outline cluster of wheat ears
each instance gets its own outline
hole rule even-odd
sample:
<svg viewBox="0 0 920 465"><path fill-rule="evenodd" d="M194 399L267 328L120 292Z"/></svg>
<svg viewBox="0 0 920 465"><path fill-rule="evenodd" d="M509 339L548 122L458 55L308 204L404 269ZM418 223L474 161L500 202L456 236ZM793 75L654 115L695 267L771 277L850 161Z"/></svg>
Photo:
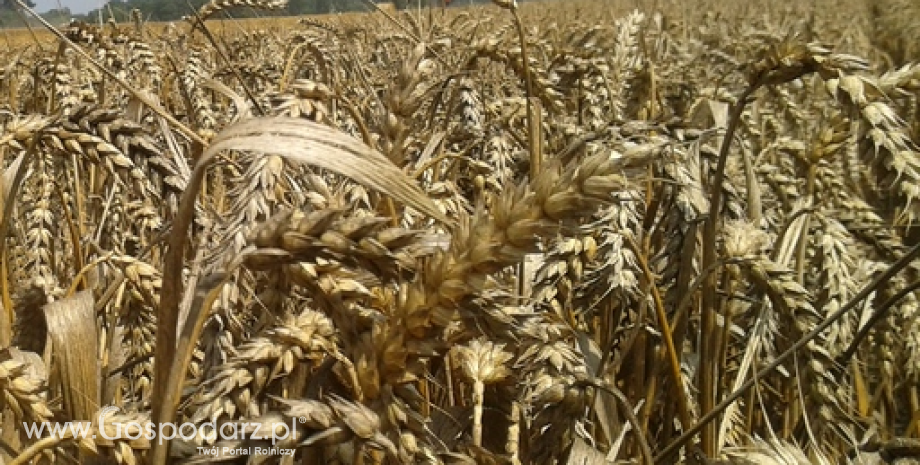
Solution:
<svg viewBox="0 0 920 465"><path fill-rule="evenodd" d="M920 454L920 153L919 9L914 0L887 0L883 6L823 1L703 8L682 2L555 2L520 6L510 0L470 9L392 11L281 23L218 21L232 7L275 9L285 5L275 0L213 0L180 24L147 25L138 11L133 24L72 24L5 51L0 84L0 261L0 463L170 463L235 462L298 464L882 463ZM296 454L236 456L232 450L270 444L263 434L226 438L207 425L281 430L295 422L298 428L273 446ZM109 440L120 427L170 423L203 426L165 442L129 431ZM29 433L29 424L87 421L96 435Z"/></svg>

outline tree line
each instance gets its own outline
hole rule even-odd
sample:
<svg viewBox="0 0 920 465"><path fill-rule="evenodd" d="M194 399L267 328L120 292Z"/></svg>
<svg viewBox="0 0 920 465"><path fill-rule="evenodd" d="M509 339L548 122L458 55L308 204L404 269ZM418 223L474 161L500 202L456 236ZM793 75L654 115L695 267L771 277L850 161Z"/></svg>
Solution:
<svg viewBox="0 0 920 465"><path fill-rule="evenodd" d="M55 24L67 23L71 18L88 22L98 22L100 18L106 20L113 18L119 22L130 21L130 12L134 9L139 10L146 21L173 21L192 14L193 9L198 9L209 0L111 0L104 7L84 14L74 14L67 8L51 10L41 15ZM289 0L287 8L275 11L256 10L248 7L233 8L229 13L235 18L306 15L358 11L367 11L372 8L363 0ZM0 27L22 27L21 17L14 12L14 0L3 0L0 4ZM398 9L410 8L420 4L424 6L433 1L440 6L444 0L395 0L395 4ZM447 0L451 5L479 3L487 3L491 0ZM23 0L28 6L34 7L33 0Z"/></svg>

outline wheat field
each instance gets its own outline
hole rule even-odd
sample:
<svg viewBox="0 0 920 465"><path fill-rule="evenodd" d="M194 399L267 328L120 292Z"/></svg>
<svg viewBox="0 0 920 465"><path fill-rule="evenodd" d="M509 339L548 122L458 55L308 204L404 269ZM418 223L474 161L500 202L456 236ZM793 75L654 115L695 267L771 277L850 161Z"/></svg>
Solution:
<svg viewBox="0 0 920 465"><path fill-rule="evenodd" d="M669 0L530 2L496 0L488 6L249 21L226 19L234 8L282 9L280 0L214 0L181 22L149 24L82 23L6 34L0 93L0 463L164 464L169 463L335 464L852 464L918 463L920 450L920 4L913 0L737 3ZM171 439L142 433L166 424L186 424L191 432ZM86 424L89 435L49 425Z"/></svg>

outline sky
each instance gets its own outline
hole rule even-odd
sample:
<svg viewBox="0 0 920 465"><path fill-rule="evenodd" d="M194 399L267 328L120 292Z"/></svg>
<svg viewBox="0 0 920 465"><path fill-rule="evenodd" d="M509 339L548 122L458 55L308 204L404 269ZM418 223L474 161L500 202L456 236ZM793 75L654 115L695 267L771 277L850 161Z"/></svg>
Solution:
<svg viewBox="0 0 920 465"><path fill-rule="evenodd" d="M40 13L45 12L49 10L58 8L58 1L60 5L66 8L70 8L73 13L82 14L97 8L104 4L104 0L32 0L35 2L36 6L35 10Z"/></svg>

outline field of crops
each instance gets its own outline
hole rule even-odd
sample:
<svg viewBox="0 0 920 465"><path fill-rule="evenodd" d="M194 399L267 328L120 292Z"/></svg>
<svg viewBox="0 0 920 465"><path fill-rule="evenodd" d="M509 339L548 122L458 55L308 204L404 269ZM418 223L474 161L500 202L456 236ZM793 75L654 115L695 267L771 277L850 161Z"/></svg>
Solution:
<svg viewBox="0 0 920 465"><path fill-rule="evenodd" d="M6 34L0 94L0 464L270 463L305 464L899 463L920 455L920 64L920 4L916 0L764 2L586 0L408 11L279 20L233 21L223 15L237 7L277 8L275 0L213 0L194 18L172 24L86 24ZM90 434L46 428L80 421ZM164 440L164 425L182 423L182 436Z"/></svg>

